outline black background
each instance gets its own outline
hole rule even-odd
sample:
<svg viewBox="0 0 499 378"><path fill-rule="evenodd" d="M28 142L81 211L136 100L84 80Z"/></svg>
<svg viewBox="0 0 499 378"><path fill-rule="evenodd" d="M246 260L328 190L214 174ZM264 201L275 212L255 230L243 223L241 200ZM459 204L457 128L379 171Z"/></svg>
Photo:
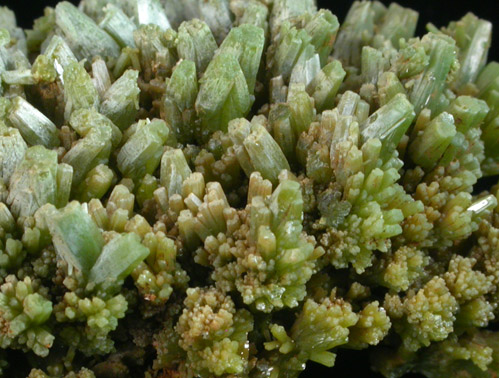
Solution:
<svg viewBox="0 0 499 378"><path fill-rule="evenodd" d="M421 35L425 33L425 26L429 21L438 26L446 26L450 21L457 20L469 11L482 18L487 19L494 24L499 24L499 0L486 1L480 0L470 1L434 0L421 0L415 1L403 0L399 0L398 3L403 6L412 8L418 11L420 15L418 25L417 34ZM57 0L0 0L0 4L9 6L17 15L19 25L25 28L30 28L32 24L33 19L42 15L45 6L55 6ZM338 18L341 23L350 7L351 1L332 0L318 0L319 7L330 9ZM492 46L489 57L492 60L499 60L499 25L493 31ZM387 5L392 1L381 0L382 3ZM79 1L71 0L69 0L76 5Z"/></svg>
<svg viewBox="0 0 499 378"><path fill-rule="evenodd" d="M483 1L479 0L468 1L430 0L409 1L399 0L398 3L403 6L412 8L419 12L419 19L417 31L417 35L425 34L425 26L430 21L438 27L445 26L451 21L459 19L469 11L481 18L487 19L497 26L493 30L492 45L489 54L489 60L499 60L499 1ZM367 352L354 352L346 350L339 350L334 369L328 369L313 363L309 363L307 369L300 377L367 378L371 377L375 378L383 376L370 372ZM10 1L0 1L0 5L6 5L15 11L19 27L30 28L34 19L42 15L44 7L57 5L56 0L12 0ZM328 8L336 15L341 24L350 6L350 1L337 1L318 0L319 8ZM382 0L381 2L388 5L391 1ZM413 377L421 377L417 375L407 375L406 378ZM71 0L76 5L79 1Z"/></svg>
<svg viewBox="0 0 499 378"><path fill-rule="evenodd" d="M485 1L481 0L469 1L435 0L421 0L415 1L403 0L399 0L398 3L403 6L412 8L418 11L420 15L418 25L417 34L421 35L425 33L425 26L429 21L439 27L447 25L450 21L457 20L469 11L473 12L477 16L488 20L495 24L499 23L499 0ZM33 19L42 15L45 6L55 6L57 0L0 0L0 4L9 6L17 15L19 25L25 28L30 28L32 24ZM351 1L332 0L318 0L319 7L330 9L338 18L341 23L350 7ZM489 58L493 60L499 60L499 26L494 29L493 34L492 47L490 53ZM387 5L392 1L381 0L382 3ZM73 3L77 5L78 1L70 0Z"/></svg>

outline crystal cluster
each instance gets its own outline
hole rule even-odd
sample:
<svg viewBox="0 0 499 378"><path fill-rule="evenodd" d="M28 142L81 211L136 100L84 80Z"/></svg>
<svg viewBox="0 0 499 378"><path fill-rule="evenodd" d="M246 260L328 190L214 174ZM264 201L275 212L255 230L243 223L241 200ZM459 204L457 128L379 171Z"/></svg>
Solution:
<svg viewBox="0 0 499 378"><path fill-rule="evenodd" d="M358 351L360 359L370 354L372 370L392 378L413 372L431 377L495 377L499 372L499 186L494 184L499 172L499 62L486 63L493 25L470 13L445 27L427 26L427 34L415 38L418 13L398 5L364 1L353 3L342 25L330 10L317 9L314 0L82 0L78 7L64 1L47 9L28 31L18 27L13 12L0 7L0 374L11 377L207 377L297 378L310 361L333 368L343 349ZM23 354L26 364L15 362Z"/></svg>

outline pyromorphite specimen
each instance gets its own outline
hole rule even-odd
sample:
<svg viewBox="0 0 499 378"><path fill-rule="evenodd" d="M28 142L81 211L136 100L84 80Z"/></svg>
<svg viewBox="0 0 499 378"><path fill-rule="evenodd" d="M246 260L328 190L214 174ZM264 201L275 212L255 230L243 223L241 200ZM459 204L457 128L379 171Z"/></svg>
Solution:
<svg viewBox="0 0 499 378"><path fill-rule="evenodd" d="M490 378L499 375L499 70L499 62L487 62L493 25L469 13L447 25L427 24L425 34L417 35L418 11L377 1L355 1L341 24L331 10L319 9L315 0L81 0L78 5L64 1L47 8L29 31L18 28L14 12L0 6L0 376L87 378L101 377L306 378L310 361L324 366L330 376L371 376L375 370L388 378L414 373L433 378L448 376ZM343 370L334 365L344 366L345 348L357 363Z"/></svg>

